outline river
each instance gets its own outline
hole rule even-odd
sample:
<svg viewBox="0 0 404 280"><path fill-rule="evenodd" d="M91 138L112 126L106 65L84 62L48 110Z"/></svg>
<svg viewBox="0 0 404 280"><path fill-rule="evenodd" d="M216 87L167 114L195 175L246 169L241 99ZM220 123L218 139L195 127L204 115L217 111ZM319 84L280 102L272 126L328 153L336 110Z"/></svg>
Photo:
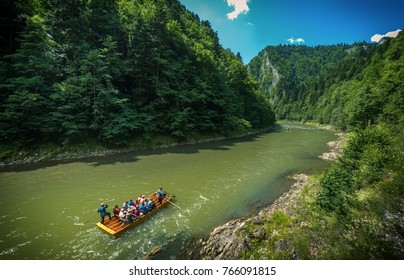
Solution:
<svg viewBox="0 0 404 280"><path fill-rule="evenodd" d="M288 189L292 183L286 176L297 172L312 173L324 168L328 164L317 157L328 149L326 143L336 138L334 132L296 124L285 123L271 131L235 139L142 152L136 152L82 160L33 164L10 167L0 169L0 203L2 211L0 215L0 259L63 259L67 260L98 259L141 259L157 246L161 246L161 250L154 257L158 259L179 259L183 257L180 249L193 236L208 233L215 227L231 219L250 214L268 205ZM113 240L94 225L101 219L96 212L101 202L108 202L110 212L115 204L122 205L123 201L156 191L161 185L168 192L176 195L175 203L182 209L170 205L139 226L126 233L119 239ZM292 127L291 132L287 131L284 127Z"/></svg>

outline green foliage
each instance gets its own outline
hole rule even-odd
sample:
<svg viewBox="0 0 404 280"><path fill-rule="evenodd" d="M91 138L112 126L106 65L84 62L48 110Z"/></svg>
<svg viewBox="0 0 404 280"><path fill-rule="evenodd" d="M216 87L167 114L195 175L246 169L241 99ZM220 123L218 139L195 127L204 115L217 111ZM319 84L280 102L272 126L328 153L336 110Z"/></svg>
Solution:
<svg viewBox="0 0 404 280"><path fill-rule="evenodd" d="M346 215L349 207L352 203L352 194L355 190L352 175L353 171L351 168L339 163L337 163L324 172L322 177L320 181L322 188L319 194L318 199L318 205L327 211L335 212L339 215Z"/></svg>
<svg viewBox="0 0 404 280"><path fill-rule="evenodd" d="M249 222L241 233L251 241L249 249L243 253L243 258L250 259L400 259L404 257L402 249L404 244L402 217L403 177L403 157L398 156L403 143L401 134L394 138L390 129L383 126L370 126L363 130L359 130L351 135L346 148L340 160L322 173L318 181L310 180L309 185L288 205L281 205L283 211L276 211L268 217L261 217L262 224ZM265 235L255 235L264 229Z"/></svg>
<svg viewBox="0 0 404 280"><path fill-rule="evenodd" d="M344 150L342 161L344 162L348 162L356 168L358 168L358 161L359 163L369 150L377 149L384 155L378 163L378 168L383 168L385 164L389 162L394 155L391 150L393 139L390 132L388 128L380 127L369 127L364 130L359 130L350 138L347 146Z"/></svg>
<svg viewBox="0 0 404 280"><path fill-rule="evenodd" d="M356 201L357 191L370 184L373 184L381 178L385 169L394 159L396 151L393 148L393 141L390 132L386 129L379 127L368 127L364 130L361 130L355 133L350 139L339 161L324 172L320 181L321 189L318 196L317 202L319 206L327 211L334 212L341 216L346 216L349 210Z"/></svg>
<svg viewBox="0 0 404 280"><path fill-rule="evenodd" d="M2 138L12 142L19 141L23 143L31 142L35 139L45 139L53 135L45 135L49 132L52 133L52 129L47 121L49 118L49 111L52 106L49 96L52 90L51 86L56 79L59 72L57 65L59 61L59 55L57 51L57 44L49 34L45 24L45 20L37 14L28 18L26 28L19 38L20 47L15 53L5 56L5 59L13 61L10 73L6 73L5 82L2 86L2 90L10 94L2 96L4 103L2 104L0 134Z"/></svg>
<svg viewBox="0 0 404 280"><path fill-rule="evenodd" d="M264 243L261 238L252 238L252 249L243 253L243 258L248 259L290 259L293 254L293 250L290 248L286 249L288 241L293 234L290 230L291 226L296 222L294 218L279 209L273 213L267 220L265 220L263 225L255 224L251 222L247 224L247 230L248 234L257 230L264 230L267 238ZM265 246L265 253L259 249Z"/></svg>
<svg viewBox="0 0 404 280"><path fill-rule="evenodd" d="M51 0L47 1L34 1L22 9L23 1L18 1L9 7L14 15L27 19L21 25L22 30L18 38L12 33L19 44L8 52L1 60L0 132L2 144L57 142L55 143L80 143L90 138L105 143L124 145L134 137L142 136L148 139L162 135L183 141L197 134L227 134L270 126L274 121L274 115L267 98L263 96L239 57L220 46L218 37L207 21L202 21L195 15L189 12L176 0L123 0L117 1Z"/></svg>
<svg viewBox="0 0 404 280"><path fill-rule="evenodd" d="M369 86L367 86L356 93L347 105L347 109L346 110L349 114L348 118L349 124L353 127L357 127L364 128L368 125L375 123L378 116L382 110L383 101L382 97L372 92Z"/></svg>
<svg viewBox="0 0 404 280"><path fill-rule="evenodd" d="M396 126L401 130L403 125L404 63L403 55L404 43L404 32L400 32L397 38L389 40L382 44L371 44L359 43L352 45L320 46L316 47L296 46L287 46L267 47L258 56L252 60L248 66L251 73L259 82L261 88L273 103L278 118L282 119L305 120L311 120L321 123L331 124L340 129L347 129L364 128L369 125L385 122ZM275 88L268 86L272 83L273 75L268 63L272 64L279 72L282 77Z"/></svg>

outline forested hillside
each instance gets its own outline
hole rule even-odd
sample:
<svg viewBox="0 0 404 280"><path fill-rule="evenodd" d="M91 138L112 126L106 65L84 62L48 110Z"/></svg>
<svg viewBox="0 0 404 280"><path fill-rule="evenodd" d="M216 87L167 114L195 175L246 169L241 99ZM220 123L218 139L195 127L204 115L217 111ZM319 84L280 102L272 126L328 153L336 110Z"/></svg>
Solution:
<svg viewBox="0 0 404 280"><path fill-rule="evenodd" d="M253 259L403 259L404 245L403 194L403 164L404 84L404 34L402 31L397 38L385 40L379 44L362 44L315 47L297 46L266 47L249 65L250 72L258 79L261 86L274 104L279 119L309 120L329 124L349 132L337 161L319 175L313 176L294 203L289 203L285 210L276 211L272 216L265 218L261 226L250 222L245 235L254 237L250 243L254 245L244 252L244 258ZM281 77L273 77L274 67ZM274 88L273 78L278 80ZM263 234L254 234L260 229Z"/></svg>
<svg viewBox="0 0 404 280"><path fill-rule="evenodd" d="M250 71L258 80L260 84L273 103L278 119L310 120L333 125L342 129L367 126L381 121L396 125L403 123L404 73L404 35L402 31L397 38L388 40L378 45L374 44L359 43L352 45L320 46L314 47L286 45L266 48L248 65ZM267 74L267 67L268 63L274 66L282 77L275 88L269 88L267 84L272 82L272 76Z"/></svg>
<svg viewBox="0 0 404 280"><path fill-rule="evenodd" d="M50 0L46 1L2 1L2 10L7 12L7 16L3 17L0 74L0 139L3 144L22 145L44 143L80 143L89 139L103 143L124 145L129 139L136 138L150 139L158 135L171 138L175 141L184 141L195 135L224 135L268 126L274 122L274 115L268 101L261 93L240 59L230 51L222 48L217 35L212 29L208 21L201 21L198 16L189 12L176 0Z"/></svg>

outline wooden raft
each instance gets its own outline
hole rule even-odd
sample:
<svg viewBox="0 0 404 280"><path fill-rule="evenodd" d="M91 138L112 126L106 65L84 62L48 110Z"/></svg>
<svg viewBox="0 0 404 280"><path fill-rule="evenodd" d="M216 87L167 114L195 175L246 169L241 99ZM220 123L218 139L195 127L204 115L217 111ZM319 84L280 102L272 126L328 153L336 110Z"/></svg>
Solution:
<svg viewBox="0 0 404 280"><path fill-rule="evenodd" d="M117 238L127 231L135 227L143 222L158 212L162 208L170 203L173 198L174 197L170 195L166 195L163 199L161 204L158 203L157 193L150 194L148 198L152 199L156 206L153 210L143 215L136 217L136 220L131 223L125 223L120 220L117 216L111 214L111 219L108 217L105 218L104 223L98 222L96 225L110 236L113 238Z"/></svg>

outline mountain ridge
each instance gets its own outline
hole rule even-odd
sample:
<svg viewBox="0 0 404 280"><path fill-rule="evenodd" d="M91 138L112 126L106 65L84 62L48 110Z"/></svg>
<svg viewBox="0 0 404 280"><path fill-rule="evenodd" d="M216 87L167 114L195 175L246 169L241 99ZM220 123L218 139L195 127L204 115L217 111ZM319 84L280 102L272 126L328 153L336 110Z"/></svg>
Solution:
<svg viewBox="0 0 404 280"><path fill-rule="evenodd" d="M248 65L250 72L258 81L263 91L271 100L278 119L287 119L303 121L309 120L333 125L342 129L364 126L368 123L376 123L378 118L392 121L391 111L386 107L394 107L397 111L394 115L397 119L394 123L402 122L398 113L402 109L393 104L383 106L379 100L390 100L390 93L383 92L384 72L388 72L393 76L391 66L398 70L402 63L402 54L393 49L403 49L403 32L400 32L396 39L387 39L384 44L357 43L350 45L343 44L328 46L318 46L314 47L281 45L277 46L269 46L263 49ZM268 59L280 73L282 77L276 88L268 89L273 79L261 69ZM376 103L362 113L356 104L355 99L360 98L364 99L367 93L378 99ZM396 79L387 81L394 88L402 88L402 80ZM396 99L402 93L395 91ZM370 111L378 117L369 117ZM375 110L380 106L382 110ZM394 56L388 55L395 52ZM401 71L396 71L400 75Z"/></svg>

